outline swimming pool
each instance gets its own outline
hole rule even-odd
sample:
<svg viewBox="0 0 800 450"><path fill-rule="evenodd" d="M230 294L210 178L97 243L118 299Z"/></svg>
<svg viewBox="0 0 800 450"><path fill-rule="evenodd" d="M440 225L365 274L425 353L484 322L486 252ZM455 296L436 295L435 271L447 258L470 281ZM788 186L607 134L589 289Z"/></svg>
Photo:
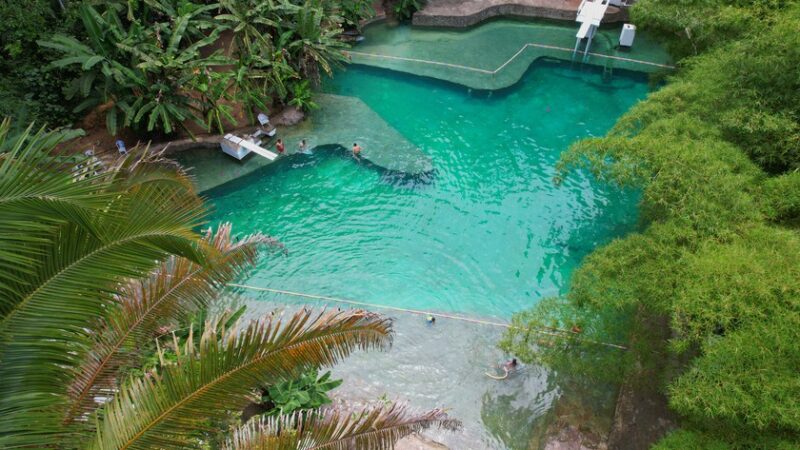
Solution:
<svg viewBox="0 0 800 450"><path fill-rule="evenodd" d="M506 321L513 312L532 306L541 298L566 291L572 271L590 250L636 228L638 194L601 185L579 172L557 187L552 181L558 156L576 139L602 134L649 89L645 76L619 71L606 83L600 70L573 67L567 62L540 59L532 65L518 84L500 91L475 91L460 85L355 64L325 83L324 108L313 112L305 125L283 133L290 147L304 136L315 148L309 153L290 156L205 192L215 209L213 221L232 221L238 233L261 231L272 235L285 244L289 255L271 255L263 259L245 284L364 301L370 303ZM418 408L446 407L465 424L458 434L429 430L426 435L455 449L538 449L552 410L567 408L584 426L592 418L599 421L596 429L608 429L613 414L614 390L607 386L592 386L576 395L565 395L565 378L539 366L526 367L519 375L500 383L483 374L506 357L495 347L502 328L443 319L431 328L417 315L381 310L395 319L396 341L390 352L357 354L334 368L334 375L346 381L333 395L348 401L375 402L385 398L407 400ZM426 173L409 176L349 156L350 139L366 147L396 143L398 153L412 146L426 159L420 167L433 166ZM249 314L260 315L278 308L294 309L303 303L322 307L319 301L247 290ZM205 172L223 174L234 164L215 152L202 161Z"/></svg>
<svg viewBox="0 0 800 450"><path fill-rule="evenodd" d="M518 84L500 91L477 91L449 83L362 66L351 66L324 85L325 92L359 98L432 160L434 170L425 176L405 177L382 171L342 153L314 150L309 154L290 157L207 192L215 210L213 221L233 221L238 232L263 231L285 243L289 255L265 258L246 284L354 299L393 306L507 319L514 312L532 306L540 297L562 293L567 287L571 273L590 250L635 228L637 194L600 185L584 174L574 174L558 187L552 182L559 154L578 138L603 134L625 110L648 93L647 78L619 72L607 84L599 71L573 69L568 63L539 59ZM310 142L325 142L311 132Z"/></svg>

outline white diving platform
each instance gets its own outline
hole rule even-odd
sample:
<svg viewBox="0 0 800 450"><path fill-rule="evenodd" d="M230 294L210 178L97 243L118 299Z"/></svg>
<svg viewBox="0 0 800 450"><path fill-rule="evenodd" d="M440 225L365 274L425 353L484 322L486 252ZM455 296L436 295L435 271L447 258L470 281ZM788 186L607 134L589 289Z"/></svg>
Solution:
<svg viewBox="0 0 800 450"><path fill-rule="evenodd" d="M232 134L226 134L220 144L222 151L240 161L251 152L270 160L275 160L279 155L260 146L262 141L258 138L262 135L271 137L275 134L274 130L270 133L265 133L260 130L248 138L241 138Z"/></svg>
<svg viewBox="0 0 800 450"><path fill-rule="evenodd" d="M576 21L580 23L580 27L576 35L576 44L573 53L573 61L579 51L582 41L587 40L583 51L583 57L582 61L584 62L588 59L589 53L593 38L605 15L608 8L611 4L611 0L583 0L579 6Z"/></svg>

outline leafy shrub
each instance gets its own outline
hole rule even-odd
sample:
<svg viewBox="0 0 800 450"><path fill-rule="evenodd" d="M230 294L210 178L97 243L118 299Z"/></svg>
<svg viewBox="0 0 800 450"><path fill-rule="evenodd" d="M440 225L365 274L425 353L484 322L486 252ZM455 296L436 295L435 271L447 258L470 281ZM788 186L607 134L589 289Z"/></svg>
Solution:
<svg viewBox="0 0 800 450"><path fill-rule="evenodd" d="M397 0L394 7L394 11L396 15L399 20L410 20L413 14L417 11L421 9L424 3L424 0Z"/></svg>
<svg viewBox="0 0 800 450"><path fill-rule="evenodd" d="M281 382L268 387L263 390L262 403L267 409L265 415L273 416L314 409L332 402L327 393L343 384L341 379L335 380L331 379L331 373L327 372L320 376L315 368L307 372L297 379Z"/></svg>
<svg viewBox="0 0 800 450"><path fill-rule="evenodd" d="M795 171L790 173L768 179L764 184L763 189L763 200L765 213L769 219L780 223L798 226L800 225L800 171Z"/></svg>
<svg viewBox="0 0 800 450"><path fill-rule="evenodd" d="M306 111L319 108L319 106L312 100L313 96L313 92L311 88L308 80L303 80L292 84L291 89L291 100L289 101L289 105L293 105L302 110Z"/></svg>
<svg viewBox="0 0 800 450"><path fill-rule="evenodd" d="M536 358L555 365L567 360L569 369L581 366L570 358L603 368L618 362L618 369L608 372L667 390L671 408L682 415L684 430L668 436L657 449L712 448L795 448L800 430L800 384L797 377L800 355L796 343L800 336L800 239L796 227L800 218L800 81L796 69L800 61L800 6L796 2L651 0L638 2L634 10L644 27L664 34L683 55L693 54L668 84L625 114L606 137L584 140L562 155L560 170L588 169L601 180L642 189L641 215L645 229L593 251L573 276L566 299L544 302L531 311L514 316L519 328L508 331L502 345L525 358ZM621 336L628 346L627 356L601 357L585 345L560 345L531 348L532 327L584 323L584 335L596 341ZM656 371L641 371L653 360Z"/></svg>
<svg viewBox="0 0 800 450"><path fill-rule="evenodd" d="M340 0L339 5L340 8L339 12L346 26L352 28L359 29L361 21L372 17L375 15L375 11L370 0Z"/></svg>

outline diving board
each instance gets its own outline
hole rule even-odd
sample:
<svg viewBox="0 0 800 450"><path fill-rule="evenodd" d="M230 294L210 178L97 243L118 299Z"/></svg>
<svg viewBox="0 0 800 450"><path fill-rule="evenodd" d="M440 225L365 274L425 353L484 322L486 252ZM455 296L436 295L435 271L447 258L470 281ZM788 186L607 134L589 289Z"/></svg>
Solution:
<svg viewBox="0 0 800 450"><path fill-rule="evenodd" d="M254 143L247 140L242 140L240 146L252 152L257 154L270 160L274 160L277 158L277 154L265 149Z"/></svg>
<svg viewBox="0 0 800 450"><path fill-rule="evenodd" d="M254 140L239 137L231 134L226 134L221 141L220 146L223 152L239 160L241 160L251 152L263 157L271 161L275 160L278 156L277 154L266 149L260 146L262 140Z"/></svg>

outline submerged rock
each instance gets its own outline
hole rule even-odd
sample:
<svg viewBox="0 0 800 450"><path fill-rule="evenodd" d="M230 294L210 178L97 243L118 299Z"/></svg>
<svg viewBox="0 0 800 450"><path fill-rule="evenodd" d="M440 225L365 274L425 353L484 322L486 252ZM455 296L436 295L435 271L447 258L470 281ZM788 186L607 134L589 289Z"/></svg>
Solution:
<svg viewBox="0 0 800 450"><path fill-rule="evenodd" d="M449 450L449 447L418 434L413 434L398 441L394 448L397 450Z"/></svg>
<svg viewBox="0 0 800 450"><path fill-rule="evenodd" d="M544 445L543 450L605 450L608 448L602 437L597 434L587 430L582 430L574 426L569 425L561 428L557 434L549 437Z"/></svg>

